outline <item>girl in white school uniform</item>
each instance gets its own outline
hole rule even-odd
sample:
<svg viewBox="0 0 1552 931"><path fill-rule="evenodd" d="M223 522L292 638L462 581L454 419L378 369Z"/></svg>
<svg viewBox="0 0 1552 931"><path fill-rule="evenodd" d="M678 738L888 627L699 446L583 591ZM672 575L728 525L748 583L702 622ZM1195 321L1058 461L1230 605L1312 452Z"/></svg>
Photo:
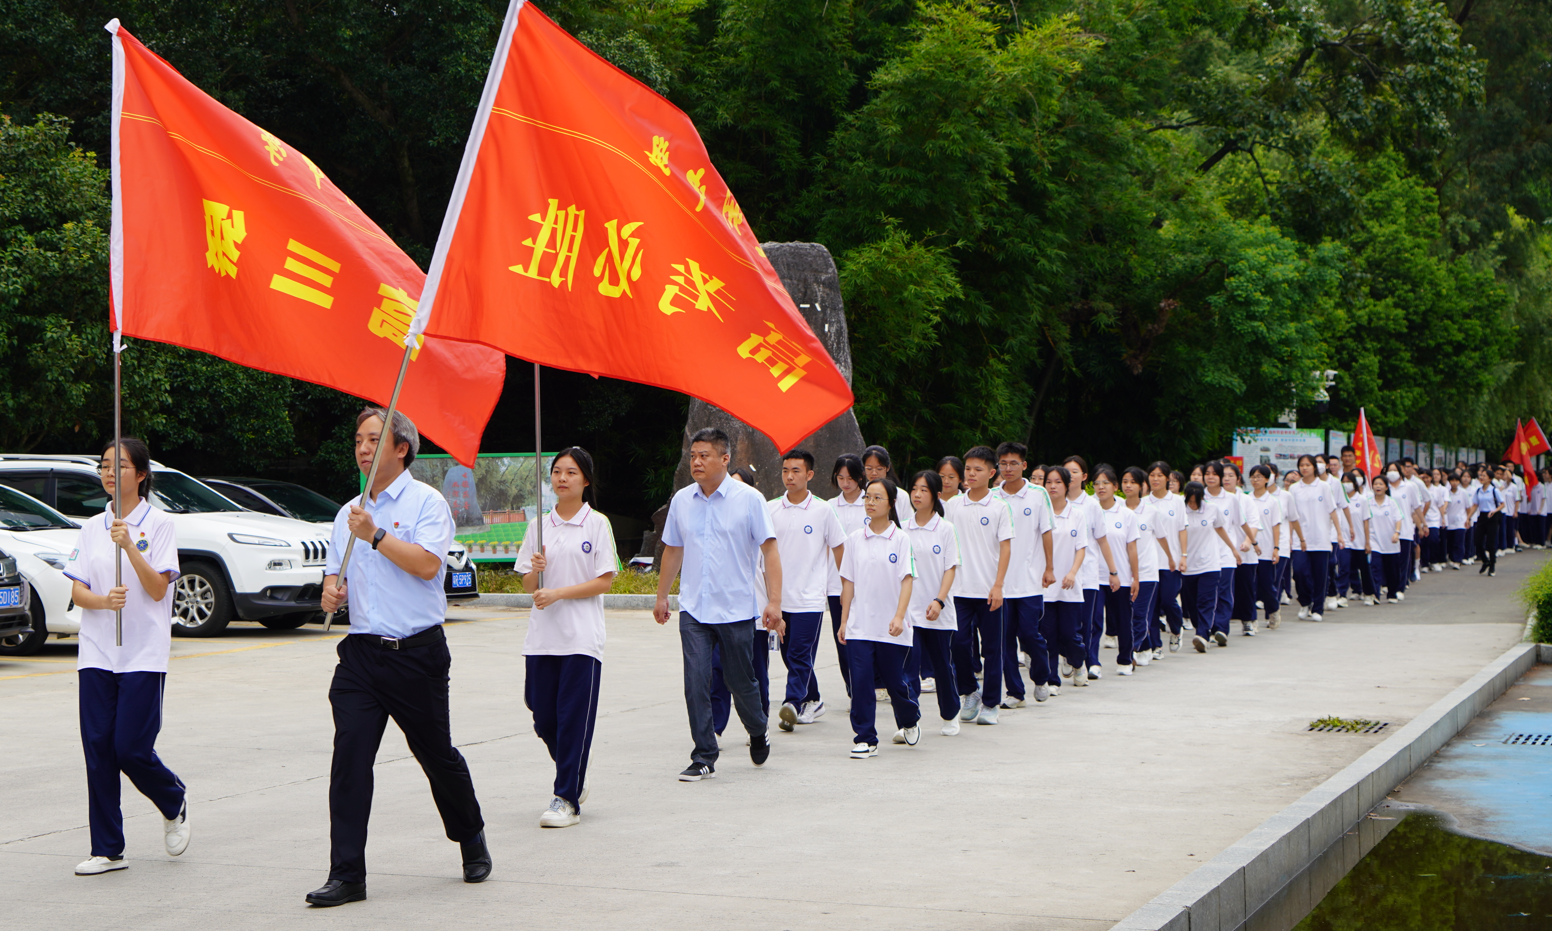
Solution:
<svg viewBox="0 0 1552 931"><path fill-rule="evenodd" d="M1258 572L1260 536L1266 532L1261 520L1261 515L1245 488L1239 467L1232 461L1222 460L1222 480L1225 493L1234 496L1242 521L1241 526L1232 528L1230 534L1242 556L1233 573L1233 592L1230 619L1240 621L1243 635L1254 636L1256 632L1256 581Z"/></svg>
<svg viewBox="0 0 1552 931"><path fill-rule="evenodd" d="M1371 507L1371 543L1374 556L1376 583L1383 586L1377 599L1379 604L1387 604L1387 594L1392 602L1401 589L1404 570L1404 555L1401 543L1405 518L1403 501L1390 495L1390 482L1385 475L1376 475L1371 484L1373 500Z"/></svg>
<svg viewBox="0 0 1552 931"><path fill-rule="evenodd" d="M942 489L939 493L940 500L945 503L951 500L963 490L964 482L964 462L956 456L949 455L941 458L936 466Z"/></svg>
<svg viewBox="0 0 1552 931"><path fill-rule="evenodd" d="M1160 572L1159 564L1166 558L1168 551L1159 535L1166 532L1159 520L1154 498L1145 492L1149 476L1136 466L1125 469L1120 480L1126 506L1136 519L1138 532L1136 581L1131 604L1131 619L1134 643L1134 663L1138 666L1149 666L1163 648L1158 625L1153 622Z"/></svg>
<svg viewBox="0 0 1552 931"><path fill-rule="evenodd" d="M863 495L863 484L866 480L862 460L855 455L845 454L837 458L832 470L831 483L841 492L829 502L837 517L845 534L849 535L866 525L867 519ZM848 696L852 693L849 665L846 648L840 634L843 613L841 600L842 582L838 567L827 567L827 598L839 667Z"/></svg>
<svg viewBox="0 0 1552 931"><path fill-rule="evenodd" d="M1252 492L1248 505L1261 529L1255 547L1257 558L1254 564L1254 599L1260 601L1267 616L1267 629L1276 629L1280 624L1280 606L1276 584L1279 560L1287 548L1287 538L1284 532L1282 503L1271 487L1273 472L1266 464L1258 464L1249 470Z"/></svg>
<svg viewBox="0 0 1552 931"><path fill-rule="evenodd" d="M1087 652L1084 640L1087 624L1085 596L1081 581L1082 567L1089 554L1089 517L1085 508L1069 499L1072 489L1082 490L1068 469L1062 466L1050 466L1045 469L1045 488L1052 502L1053 516L1051 571L1055 581L1044 589L1041 629L1048 651L1048 670L1055 674L1062 658L1070 667L1073 687L1088 686L1086 662ZM1049 694L1058 695L1057 684L1050 684Z"/></svg>
<svg viewBox="0 0 1552 931"><path fill-rule="evenodd" d="M93 875L126 868L121 799L121 771L162 813L165 851L173 857L185 852L190 836L185 786L156 755L155 741L162 722L164 690L170 650L173 595L170 585L179 574L177 543L171 518L148 502L152 484L150 455L145 442L125 436L117 448L119 467L115 474L115 449L111 443L101 457L100 478L110 501L104 514L86 519L64 573L73 580L73 602L83 609L79 634L78 671L80 728L87 771L91 856L74 868L77 875ZM114 498L119 502L123 519L114 519ZM122 642L120 646L116 613L122 615ZM121 566L122 582L115 583L115 565Z"/></svg>
<svg viewBox="0 0 1552 931"><path fill-rule="evenodd" d="M924 470L913 476L910 495L915 511L905 523L906 535L910 541L915 572L907 618L912 631L912 646L906 662L906 682L919 701L922 667L925 658L946 684L954 682L951 645L958 628L951 594L953 583L961 560L955 528L945 517L940 494L942 487L938 473ZM944 737L958 734L961 706L954 689L946 686L936 692Z"/></svg>
<svg viewBox="0 0 1552 931"><path fill-rule="evenodd" d="M1179 598L1183 565L1179 540L1184 526L1184 501L1178 494L1178 472L1172 471L1167 463L1161 460L1150 464L1147 475L1150 502L1155 509L1156 533L1164 550L1156 599L1158 603L1156 614L1160 619L1160 625L1151 636L1155 649L1155 659L1162 658L1162 629L1167 628L1169 632L1169 652L1179 652L1183 615Z"/></svg>
<svg viewBox="0 0 1552 931"><path fill-rule="evenodd" d="M1325 608L1332 540L1335 536L1334 515L1340 506L1327 483L1318 475L1314 457L1305 453L1298 458L1299 480L1290 487L1295 512L1295 544L1293 568L1300 605L1299 619L1322 621Z"/></svg>
<svg viewBox="0 0 1552 931"><path fill-rule="evenodd" d="M1348 499L1348 524L1352 531L1345 537L1352 589L1361 596L1365 605L1374 605L1376 590L1372 569L1371 511L1372 502L1362 470L1354 469L1343 477L1343 487Z"/></svg>
<svg viewBox="0 0 1552 931"><path fill-rule="evenodd" d="M1195 632L1191 642L1198 653L1205 653L1213 630L1221 572L1222 552L1232 544L1225 528L1225 519L1222 509L1206 503L1206 488L1201 482L1188 482L1184 494L1185 522L1183 549L1185 565L1182 582L1182 602L1190 606Z"/></svg>
<svg viewBox="0 0 1552 931"><path fill-rule="evenodd" d="M877 754L876 697L867 684L880 679L889 696L897 728L895 742L913 746L920 740L919 707L905 681L905 662L914 638L908 615L913 588L912 547L906 531L900 526L894 504L898 488L887 478L870 479L863 492L869 523L848 536L841 563L843 620L838 637L847 647L853 682L857 683L851 702L851 721L854 732L853 759L867 759Z"/></svg>
<svg viewBox="0 0 1552 931"><path fill-rule="evenodd" d="M605 634L603 597L619 568L609 519L595 509L594 469L590 454L578 447L570 447L557 454L552 463L551 486L557 500L552 510L543 515L543 551L535 546L539 533L526 533L515 564L525 590L535 597L523 648L526 670L524 703L532 711L536 736L543 740L556 766L552 803L539 819L541 827L560 828L579 823L597 710Z"/></svg>
<svg viewBox="0 0 1552 931"><path fill-rule="evenodd" d="M1227 634L1234 611L1236 570L1244 561L1245 554L1249 553L1253 536L1242 512L1240 496L1232 492L1224 486L1225 466L1221 461L1212 461L1204 465L1205 506L1216 508L1222 516L1226 537L1225 545L1219 549L1220 569L1215 606L1210 635L1220 647L1227 645Z"/></svg>
<svg viewBox="0 0 1552 931"><path fill-rule="evenodd" d="M1131 623L1132 605L1139 592L1139 548L1141 544L1137 515L1114 496L1120 487L1120 480L1112 466L1102 463L1094 469L1095 502L1101 512L1110 546L1117 567L1119 587L1113 591L1104 589L1104 630L1117 640L1117 675L1130 676L1134 671L1135 636Z"/></svg>

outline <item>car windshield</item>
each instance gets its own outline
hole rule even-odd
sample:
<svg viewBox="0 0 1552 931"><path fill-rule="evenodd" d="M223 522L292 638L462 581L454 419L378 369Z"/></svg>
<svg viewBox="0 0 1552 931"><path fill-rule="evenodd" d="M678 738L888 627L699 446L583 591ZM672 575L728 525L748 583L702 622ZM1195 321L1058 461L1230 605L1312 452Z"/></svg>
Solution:
<svg viewBox="0 0 1552 931"><path fill-rule="evenodd" d="M180 473L162 470L155 470L151 503L160 509L177 513L239 512L246 510L195 479Z"/></svg>
<svg viewBox="0 0 1552 931"><path fill-rule="evenodd" d="M249 487L280 505L298 519L311 522L332 522L340 509L340 505L318 493L304 487L287 483L255 483Z"/></svg>
<svg viewBox="0 0 1552 931"><path fill-rule="evenodd" d="M25 531L61 528L74 529L76 525L51 508L8 487L0 486L0 527L12 531Z"/></svg>

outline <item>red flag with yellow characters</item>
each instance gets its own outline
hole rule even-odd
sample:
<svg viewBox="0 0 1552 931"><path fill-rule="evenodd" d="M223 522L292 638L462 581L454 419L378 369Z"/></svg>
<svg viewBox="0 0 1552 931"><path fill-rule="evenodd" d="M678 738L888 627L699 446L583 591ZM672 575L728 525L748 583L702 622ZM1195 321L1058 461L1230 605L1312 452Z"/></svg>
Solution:
<svg viewBox="0 0 1552 931"><path fill-rule="evenodd" d="M392 391L426 275L302 153L213 100L113 21L106 28L113 34L111 290L115 333L193 348L242 365L325 385L384 404ZM399 405L423 433L464 463L471 464L505 378L505 358L496 350L461 342L428 338L414 350Z"/></svg>
<svg viewBox="0 0 1552 931"><path fill-rule="evenodd" d="M850 407L853 396L844 378L790 299L687 115L592 52L523 0L511 1L445 220L413 332L479 342L544 365L658 385L701 397L763 432L784 451Z"/></svg>
<svg viewBox="0 0 1552 931"><path fill-rule="evenodd" d="M1371 480L1384 469L1382 454L1378 448L1375 436L1366 418L1365 410L1360 408L1359 418L1352 435L1352 442L1358 467L1364 471L1366 477Z"/></svg>

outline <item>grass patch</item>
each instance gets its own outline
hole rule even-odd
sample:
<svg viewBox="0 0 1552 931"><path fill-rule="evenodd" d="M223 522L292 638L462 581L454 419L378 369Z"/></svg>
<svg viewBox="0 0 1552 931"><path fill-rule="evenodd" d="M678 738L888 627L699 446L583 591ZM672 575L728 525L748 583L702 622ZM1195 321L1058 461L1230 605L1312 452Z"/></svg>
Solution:
<svg viewBox="0 0 1552 931"><path fill-rule="evenodd" d="M478 575L479 590L483 593L504 593L523 594L522 577L510 568L488 568L481 566ZM655 572L644 573L631 570L622 570L615 575L609 594L655 595L659 580L659 574ZM679 590L679 581L675 579L670 593L677 594Z"/></svg>
<svg viewBox="0 0 1552 931"><path fill-rule="evenodd" d="M1530 636L1533 641L1539 643L1552 643L1552 561L1548 561L1526 579L1519 592L1522 601L1528 612L1532 613L1535 619L1533 623Z"/></svg>
<svg viewBox="0 0 1552 931"><path fill-rule="evenodd" d="M1308 727L1312 730L1323 728L1330 728L1350 732L1358 732L1381 722L1362 719L1348 719L1335 716L1326 716L1312 721Z"/></svg>

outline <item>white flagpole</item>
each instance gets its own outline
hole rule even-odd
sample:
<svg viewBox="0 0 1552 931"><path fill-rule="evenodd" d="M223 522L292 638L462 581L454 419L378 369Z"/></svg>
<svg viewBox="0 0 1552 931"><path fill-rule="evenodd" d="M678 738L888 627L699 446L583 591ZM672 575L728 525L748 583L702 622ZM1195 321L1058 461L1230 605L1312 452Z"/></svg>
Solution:
<svg viewBox="0 0 1552 931"><path fill-rule="evenodd" d="M536 500L534 528L536 532L535 552L543 554L543 529L542 510L544 486L542 472L542 441L541 422L540 363L534 363L534 408L535 420L536 478L535 482ZM541 570L537 575L537 588L544 588L544 574Z"/></svg>
<svg viewBox="0 0 1552 931"><path fill-rule="evenodd" d="M366 478L365 487L361 497L363 508L371 494L385 444L391 450L397 447L392 427L393 419L404 383L414 347L413 340L405 348L398 376L385 413L385 419ZM344 580L346 573L356 539L352 533L342 556L338 578ZM330 632L335 611L325 613L324 632Z"/></svg>
<svg viewBox="0 0 1552 931"><path fill-rule="evenodd" d="M123 520L120 457L122 437L121 396L121 334L115 332L114 337L113 357L114 361L114 452L113 459L114 481L114 505L115 521ZM115 547L115 588L122 586L122 567L123 551L121 547ZM123 643L122 609L115 609L116 627L116 646L122 647Z"/></svg>
<svg viewBox="0 0 1552 931"><path fill-rule="evenodd" d="M122 440L121 369L122 338L124 245L122 208L122 183L120 167L120 129L125 82L126 63L118 32L119 20L115 17L103 27L112 35L110 125L110 175L111 193L110 244L110 294L112 306L114 425L114 511L116 520L122 520L120 450ZM115 587L122 585L122 548L115 548ZM116 611L116 646L122 647L122 609Z"/></svg>

